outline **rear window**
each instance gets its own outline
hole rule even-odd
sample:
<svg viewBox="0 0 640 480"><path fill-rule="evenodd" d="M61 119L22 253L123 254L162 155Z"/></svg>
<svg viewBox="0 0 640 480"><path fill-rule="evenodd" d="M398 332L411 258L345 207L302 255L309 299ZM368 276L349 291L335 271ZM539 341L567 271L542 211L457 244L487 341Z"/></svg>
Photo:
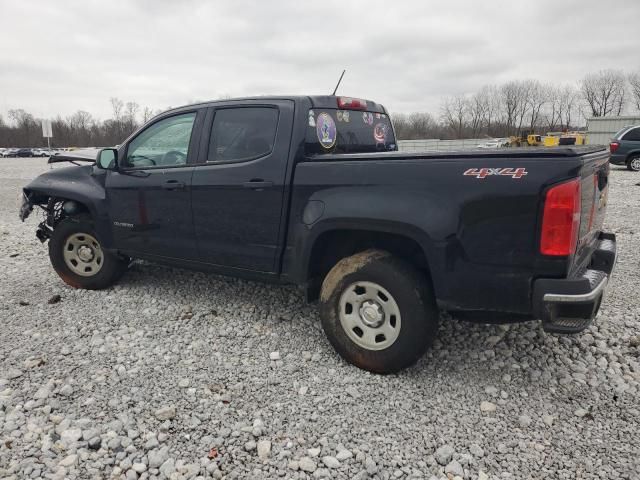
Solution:
<svg viewBox="0 0 640 480"><path fill-rule="evenodd" d="M390 119L387 114L353 110L323 109L311 109L308 115L308 123L305 147L306 154L310 155L326 153L359 153L393 151L398 150Z"/></svg>
<svg viewBox="0 0 640 480"><path fill-rule="evenodd" d="M630 130L626 133L622 139L622 140L631 141L640 141L640 127L638 127Z"/></svg>
<svg viewBox="0 0 640 480"><path fill-rule="evenodd" d="M628 126L626 126L622 128L622 129L615 133L615 134L612 138L617 140L621 139L621 137L624 133L628 131L630 127Z"/></svg>

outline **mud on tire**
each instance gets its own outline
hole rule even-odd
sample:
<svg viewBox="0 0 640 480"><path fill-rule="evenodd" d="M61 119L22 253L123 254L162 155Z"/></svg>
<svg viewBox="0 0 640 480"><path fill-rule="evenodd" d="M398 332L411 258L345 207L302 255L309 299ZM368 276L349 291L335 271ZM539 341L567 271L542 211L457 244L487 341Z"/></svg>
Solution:
<svg viewBox="0 0 640 480"><path fill-rule="evenodd" d="M437 332L439 316L430 282L425 274L419 271L403 260L381 250L368 250L341 260L333 267L323 282L320 298L320 309L323 328L331 344L346 361L363 369L378 373L393 373L413 364L426 352Z"/></svg>

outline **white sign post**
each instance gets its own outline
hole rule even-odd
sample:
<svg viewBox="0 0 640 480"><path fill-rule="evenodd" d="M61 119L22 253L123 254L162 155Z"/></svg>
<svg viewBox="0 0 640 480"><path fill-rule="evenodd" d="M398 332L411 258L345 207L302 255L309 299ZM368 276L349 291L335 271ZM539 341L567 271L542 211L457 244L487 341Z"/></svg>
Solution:
<svg viewBox="0 0 640 480"><path fill-rule="evenodd" d="M42 125L43 137L47 138L48 148L50 151L50 140L53 136L52 131L52 125L51 120L42 120Z"/></svg>

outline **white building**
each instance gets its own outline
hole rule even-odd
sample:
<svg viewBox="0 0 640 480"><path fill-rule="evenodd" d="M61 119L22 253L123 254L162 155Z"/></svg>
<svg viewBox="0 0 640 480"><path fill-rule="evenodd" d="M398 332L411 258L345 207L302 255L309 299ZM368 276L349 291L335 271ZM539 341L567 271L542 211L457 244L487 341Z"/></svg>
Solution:
<svg viewBox="0 0 640 480"><path fill-rule="evenodd" d="M640 116L619 116L615 117L595 117L587 119L587 134L588 136L587 143L593 145L608 145L612 137L625 126L640 125Z"/></svg>

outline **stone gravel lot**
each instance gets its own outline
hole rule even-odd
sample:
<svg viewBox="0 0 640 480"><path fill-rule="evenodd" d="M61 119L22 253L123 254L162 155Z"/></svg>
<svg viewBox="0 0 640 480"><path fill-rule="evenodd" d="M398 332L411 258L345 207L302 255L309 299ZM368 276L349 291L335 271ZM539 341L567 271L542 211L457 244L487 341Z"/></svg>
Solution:
<svg viewBox="0 0 640 480"><path fill-rule="evenodd" d="M46 249L33 235L39 216L34 214L24 225L17 218L17 192L27 181L48 168L43 159L0 159L0 478L239 478L323 478L606 479L640 479L640 192L640 175L613 166L607 228L618 235L619 261L596 324L579 336L544 335L537 322L504 326L488 326L444 319L434 348L416 366L397 375L377 376L342 362L322 334L315 306L306 305L299 290L136 263L116 287L103 291L76 291L62 283L50 266Z"/></svg>

